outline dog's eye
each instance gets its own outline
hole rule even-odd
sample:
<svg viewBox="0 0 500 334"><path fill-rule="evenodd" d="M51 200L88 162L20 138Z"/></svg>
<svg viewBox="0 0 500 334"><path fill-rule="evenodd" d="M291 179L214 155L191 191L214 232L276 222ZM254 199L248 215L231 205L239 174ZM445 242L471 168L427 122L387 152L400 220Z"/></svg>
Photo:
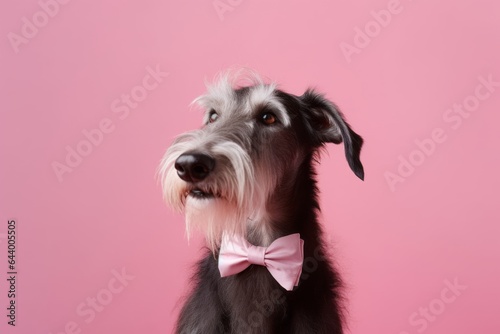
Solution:
<svg viewBox="0 0 500 334"><path fill-rule="evenodd" d="M266 112L261 115L260 116L260 120L263 124L267 125L271 125L275 123L276 123L277 119L275 115L274 114L269 112Z"/></svg>
<svg viewBox="0 0 500 334"><path fill-rule="evenodd" d="M209 118L208 122L211 123L215 122L218 119L219 115L213 110L211 110L209 114Z"/></svg>

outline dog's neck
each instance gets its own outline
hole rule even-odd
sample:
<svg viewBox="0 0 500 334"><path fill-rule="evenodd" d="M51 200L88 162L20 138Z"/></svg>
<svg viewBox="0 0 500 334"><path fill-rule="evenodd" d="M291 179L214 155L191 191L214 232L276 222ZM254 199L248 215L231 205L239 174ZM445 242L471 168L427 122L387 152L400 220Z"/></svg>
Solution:
<svg viewBox="0 0 500 334"><path fill-rule="evenodd" d="M316 211L319 211L319 205L317 199L317 193L316 182L314 178L313 159L313 153L305 158L300 166L297 170L296 175L287 175L276 188L275 192L268 200L265 208L256 214L254 219L248 219L247 238L250 243L261 246L267 246L278 237L294 233L299 233L307 239L313 238L318 238L320 232L316 217Z"/></svg>

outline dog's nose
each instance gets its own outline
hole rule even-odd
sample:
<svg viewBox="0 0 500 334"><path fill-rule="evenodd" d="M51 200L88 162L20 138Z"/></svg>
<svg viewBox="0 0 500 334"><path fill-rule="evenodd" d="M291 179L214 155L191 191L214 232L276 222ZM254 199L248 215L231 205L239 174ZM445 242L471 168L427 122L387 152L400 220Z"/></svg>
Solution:
<svg viewBox="0 0 500 334"><path fill-rule="evenodd" d="M175 163L175 168L179 177L183 180L187 182L193 183L198 182L206 178L210 172L214 169L215 165L215 160L211 157L205 154L199 153L189 152L191 153L184 153L178 157Z"/></svg>

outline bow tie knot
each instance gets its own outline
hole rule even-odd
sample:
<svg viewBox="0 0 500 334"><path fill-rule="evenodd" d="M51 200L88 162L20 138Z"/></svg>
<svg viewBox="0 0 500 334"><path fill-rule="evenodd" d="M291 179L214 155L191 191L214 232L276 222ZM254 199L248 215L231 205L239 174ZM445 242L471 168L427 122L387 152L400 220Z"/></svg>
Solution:
<svg viewBox="0 0 500 334"><path fill-rule="evenodd" d="M265 257L267 248L265 247L255 246L250 244L248 248L248 253L247 257L250 264L260 265L261 266L265 266Z"/></svg>
<svg viewBox="0 0 500 334"><path fill-rule="evenodd" d="M229 237L224 237L222 243L219 254L219 261L218 265L222 278L240 273L251 265L256 265L265 266L278 283L283 287L290 291L298 284L302 270L303 258L303 241L298 233L282 237L277 239L267 247L256 246L251 244L243 238L237 236Z"/></svg>

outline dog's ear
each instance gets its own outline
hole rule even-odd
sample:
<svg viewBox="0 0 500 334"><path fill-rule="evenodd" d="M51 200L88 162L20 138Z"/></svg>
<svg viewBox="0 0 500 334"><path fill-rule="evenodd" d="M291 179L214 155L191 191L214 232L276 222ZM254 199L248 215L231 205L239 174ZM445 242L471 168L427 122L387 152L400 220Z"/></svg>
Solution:
<svg viewBox="0 0 500 334"><path fill-rule="evenodd" d="M311 132L314 144L318 146L329 142L337 144L344 142L344 146L346 158L351 169L360 179L364 180L364 169L360 159L360 153L363 142L363 138L353 131L345 120L342 114L334 104L326 99L321 94L309 89L299 99L304 103L306 110L305 116Z"/></svg>

